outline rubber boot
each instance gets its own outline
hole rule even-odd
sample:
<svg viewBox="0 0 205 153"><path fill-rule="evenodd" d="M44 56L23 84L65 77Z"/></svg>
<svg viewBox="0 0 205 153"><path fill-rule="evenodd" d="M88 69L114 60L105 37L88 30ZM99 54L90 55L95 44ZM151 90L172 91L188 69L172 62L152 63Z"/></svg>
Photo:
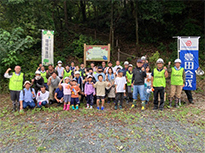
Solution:
<svg viewBox="0 0 205 153"><path fill-rule="evenodd" d="M64 106L63 110L66 110L66 106L68 105L64 104Z"/></svg>
<svg viewBox="0 0 205 153"><path fill-rule="evenodd" d="M177 98L175 98L175 107L178 108L179 108L179 104L177 103L179 103L179 99Z"/></svg>
<svg viewBox="0 0 205 153"><path fill-rule="evenodd" d="M171 97L170 96L169 103L169 108L172 108L172 102L173 98Z"/></svg>
<svg viewBox="0 0 205 153"><path fill-rule="evenodd" d="M142 107L141 110L144 111L145 109L145 101L142 101L141 103Z"/></svg>
<svg viewBox="0 0 205 153"><path fill-rule="evenodd" d="M131 107L132 108L136 107L136 104L137 100L133 99L133 103Z"/></svg>
<svg viewBox="0 0 205 153"><path fill-rule="evenodd" d="M16 110L16 105L14 103L12 112L15 112Z"/></svg>
<svg viewBox="0 0 205 153"><path fill-rule="evenodd" d="M70 107L69 103L68 105L67 103L67 107L66 111L68 111Z"/></svg>

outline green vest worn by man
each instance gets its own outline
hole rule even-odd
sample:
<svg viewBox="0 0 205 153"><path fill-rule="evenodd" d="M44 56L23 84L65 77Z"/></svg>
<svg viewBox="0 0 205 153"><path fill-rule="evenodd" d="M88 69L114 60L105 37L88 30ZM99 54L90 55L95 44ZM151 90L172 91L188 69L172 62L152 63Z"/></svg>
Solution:
<svg viewBox="0 0 205 153"><path fill-rule="evenodd" d="M9 85L9 90L18 91L22 90L23 88L23 75L24 75L21 71L20 75L16 75L14 71L12 74L12 77L10 78Z"/></svg>
<svg viewBox="0 0 205 153"><path fill-rule="evenodd" d="M63 79L66 77L70 77L72 75L72 71L71 69L68 73L64 68L64 72Z"/></svg>
<svg viewBox="0 0 205 153"><path fill-rule="evenodd" d="M44 83L47 83L46 72L47 71L43 72L43 74L41 71L41 76L43 77L44 81Z"/></svg>
<svg viewBox="0 0 205 153"><path fill-rule="evenodd" d="M127 81L127 86L131 86L132 79L133 75L133 73L130 74L127 70L126 75L126 76L129 81L128 83Z"/></svg>
<svg viewBox="0 0 205 153"><path fill-rule="evenodd" d="M154 75L153 79L154 77L153 83L153 87L166 87L165 71L164 68L162 71L158 71L156 67L154 70Z"/></svg>
<svg viewBox="0 0 205 153"><path fill-rule="evenodd" d="M181 70L176 70L173 66L172 68L171 77L171 85L178 85L182 86L183 84L183 74L184 68L179 69Z"/></svg>

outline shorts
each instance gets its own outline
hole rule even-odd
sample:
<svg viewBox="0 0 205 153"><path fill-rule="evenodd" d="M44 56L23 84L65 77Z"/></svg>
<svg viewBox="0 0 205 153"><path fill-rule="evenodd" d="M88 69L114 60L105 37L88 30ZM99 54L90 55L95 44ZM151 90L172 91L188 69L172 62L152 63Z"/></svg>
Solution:
<svg viewBox="0 0 205 153"><path fill-rule="evenodd" d="M70 102L71 102L71 95L64 95L64 102L67 102L65 103Z"/></svg>
<svg viewBox="0 0 205 153"><path fill-rule="evenodd" d="M71 98L71 105L76 105L80 103L79 100L79 98Z"/></svg>
<svg viewBox="0 0 205 153"><path fill-rule="evenodd" d="M106 96L96 96L96 98L101 100L106 98L104 97Z"/></svg>

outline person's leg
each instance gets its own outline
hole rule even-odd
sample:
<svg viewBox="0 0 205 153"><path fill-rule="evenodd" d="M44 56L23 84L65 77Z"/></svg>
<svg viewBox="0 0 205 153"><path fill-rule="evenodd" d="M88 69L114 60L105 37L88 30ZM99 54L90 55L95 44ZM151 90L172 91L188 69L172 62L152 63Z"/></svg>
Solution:
<svg viewBox="0 0 205 153"><path fill-rule="evenodd" d="M33 101L29 102L28 103L29 108L31 108L31 109L35 107L35 102Z"/></svg>
<svg viewBox="0 0 205 153"><path fill-rule="evenodd" d="M86 99L87 103L87 105L86 109L88 109L91 102L91 98L90 100L91 96L92 95L87 95Z"/></svg>
<svg viewBox="0 0 205 153"><path fill-rule="evenodd" d="M16 98L17 100L15 91L10 91L10 96L13 106L13 111L16 111L17 107L16 109L17 106L16 105ZM19 101L19 100L18 99L18 101Z"/></svg>
<svg viewBox="0 0 205 153"><path fill-rule="evenodd" d="M97 96L97 108L99 111L99 100L100 102L99 96Z"/></svg>
<svg viewBox="0 0 205 153"><path fill-rule="evenodd" d="M42 104L42 106L45 106L47 103L47 101L43 101Z"/></svg>
<svg viewBox="0 0 205 153"><path fill-rule="evenodd" d="M176 90L176 86L175 85L171 85L170 93L169 106L171 109L172 105L172 101L174 97Z"/></svg>
<svg viewBox="0 0 205 153"><path fill-rule="evenodd" d="M154 87L154 109L153 107L154 110L158 109L158 92L159 92L157 87Z"/></svg>
<svg viewBox="0 0 205 153"><path fill-rule="evenodd" d="M20 108L20 104L19 99L20 95L20 91L16 91L16 99L17 97L16 102L17 109L19 112Z"/></svg>
<svg viewBox="0 0 205 153"><path fill-rule="evenodd" d="M137 98L138 93L138 89L137 85L133 85L133 101L132 108L136 106Z"/></svg>
<svg viewBox="0 0 205 153"><path fill-rule="evenodd" d="M29 102L27 102L23 101L23 109L26 109L28 105Z"/></svg>
<svg viewBox="0 0 205 153"><path fill-rule="evenodd" d="M37 102L37 107L40 108L42 107L42 102Z"/></svg>
<svg viewBox="0 0 205 153"><path fill-rule="evenodd" d="M104 101L105 101L104 97L100 100L102 101L101 110L104 110Z"/></svg>
<svg viewBox="0 0 205 153"><path fill-rule="evenodd" d="M162 110L163 110L164 106L164 89L165 91L164 87L159 90L160 94L160 104L159 109Z"/></svg>
<svg viewBox="0 0 205 153"><path fill-rule="evenodd" d="M72 95L67 95L67 106L66 110L67 112L70 108L71 96Z"/></svg>
<svg viewBox="0 0 205 153"><path fill-rule="evenodd" d="M187 96L189 102L193 104L194 104L192 96L191 90L184 90Z"/></svg>
<svg viewBox="0 0 205 153"><path fill-rule="evenodd" d="M179 101L181 97L181 94L183 86L178 86L180 85L176 86L176 97L175 104L177 108L179 105Z"/></svg>
<svg viewBox="0 0 205 153"><path fill-rule="evenodd" d="M121 94L117 93L116 94L115 107L115 109L118 105L118 103L120 96L120 95Z"/></svg>
<svg viewBox="0 0 205 153"><path fill-rule="evenodd" d="M150 92L146 94L146 101L148 104L150 96L151 92ZM151 89L151 87L149 86L147 86L147 89Z"/></svg>
<svg viewBox="0 0 205 153"><path fill-rule="evenodd" d="M53 93L54 89L50 84L49 86L49 100L53 101L54 97L53 99Z"/></svg>
<svg viewBox="0 0 205 153"><path fill-rule="evenodd" d="M71 105L73 110L75 110L74 104L75 102L74 98L71 98Z"/></svg>
<svg viewBox="0 0 205 153"><path fill-rule="evenodd" d="M145 99L146 101L145 94L145 86L143 85L139 85L138 87L141 101L142 108L140 109L143 110L145 109Z"/></svg>
<svg viewBox="0 0 205 153"><path fill-rule="evenodd" d="M122 105L124 97L124 93L120 93L120 109L122 109Z"/></svg>
<svg viewBox="0 0 205 153"><path fill-rule="evenodd" d="M79 104L80 104L79 98L75 98L76 110L80 109L79 108Z"/></svg>
<svg viewBox="0 0 205 153"><path fill-rule="evenodd" d="M90 96L90 107L92 110L93 104L94 97L92 93Z"/></svg>

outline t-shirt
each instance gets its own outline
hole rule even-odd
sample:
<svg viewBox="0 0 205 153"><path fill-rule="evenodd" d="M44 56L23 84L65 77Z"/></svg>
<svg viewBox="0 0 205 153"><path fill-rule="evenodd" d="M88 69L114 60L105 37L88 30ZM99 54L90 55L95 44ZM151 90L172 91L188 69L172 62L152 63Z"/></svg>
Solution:
<svg viewBox="0 0 205 153"><path fill-rule="evenodd" d="M63 91L64 95L71 95L70 84L64 83L60 84L63 86Z"/></svg>
<svg viewBox="0 0 205 153"><path fill-rule="evenodd" d="M122 69L124 68L120 65L116 65L114 68L115 73L116 72L118 67L121 69Z"/></svg>
<svg viewBox="0 0 205 153"><path fill-rule="evenodd" d="M126 91L123 89L125 85L126 84L127 84L126 78L124 77L117 77L115 80L115 85L117 85L116 90L117 93L124 92Z"/></svg>
<svg viewBox="0 0 205 153"><path fill-rule="evenodd" d="M71 86L71 98L78 98L79 97L78 93L80 90L79 86L77 85L75 86Z"/></svg>
<svg viewBox="0 0 205 153"><path fill-rule="evenodd" d="M145 77L145 83L148 85L146 86L151 86L151 76L152 78L151 73L146 73L147 75L146 79Z"/></svg>
<svg viewBox="0 0 205 153"><path fill-rule="evenodd" d="M105 96L105 88L107 87L108 83L108 82L103 81L101 82L99 81L95 83L94 86L96 89L96 96Z"/></svg>
<svg viewBox="0 0 205 153"><path fill-rule="evenodd" d="M61 91L58 87L55 91L56 94L57 92L57 98L60 99L64 96L63 92L63 88Z"/></svg>
<svg viewBox="0 0 205 153"><path fill-rule="evenodd" d="M57 67L56 69L58 73L58 76L61 77L62 77L62 73L64 69L64 67Z"/></svg>
<svg viewBox="0 0 205 153"><path fill-rule="evenodd" d="M49 82L51 77L51 84L50 84L53 88L57 88L60 81L60 77L59 79L58 75L55 79L51 76L50 75Z"/></svg>
<svg viewBox="0 0 205 153"><path fill-rule="evenodd" d="M37 96L36 98L37 102L41 102L46 101L48 104L49 92L47 91L44 92L46 93L43 93L40 91L38 91Z"/></svg>

